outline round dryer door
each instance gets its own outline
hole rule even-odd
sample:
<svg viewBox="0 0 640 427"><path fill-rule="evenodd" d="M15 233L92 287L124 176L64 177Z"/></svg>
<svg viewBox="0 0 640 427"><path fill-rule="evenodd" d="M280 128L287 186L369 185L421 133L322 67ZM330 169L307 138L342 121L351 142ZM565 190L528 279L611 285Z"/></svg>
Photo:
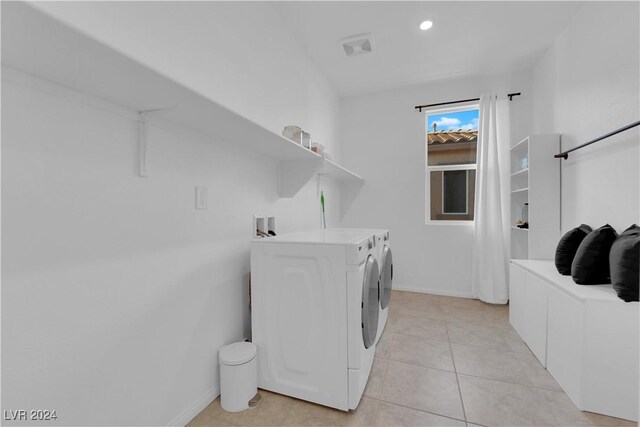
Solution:
<svg viewBox="0 0 640 427"><path fill-rule="evenodd" d="M390 300L392 286L393 274L393 262L391 249L386 244L382 250L381 261L381 265L380 296L380 304L383 310L388 307Z"/></svg>
<svg viewBox="0 0 640 427"><path fill-rule="evenodd" d="M379 312L379 271L378 264L374 257L369 256L366 261L364 273L364 279L362 297L362 330L365 348L368 348L375 343L377 333Z"/></svg>

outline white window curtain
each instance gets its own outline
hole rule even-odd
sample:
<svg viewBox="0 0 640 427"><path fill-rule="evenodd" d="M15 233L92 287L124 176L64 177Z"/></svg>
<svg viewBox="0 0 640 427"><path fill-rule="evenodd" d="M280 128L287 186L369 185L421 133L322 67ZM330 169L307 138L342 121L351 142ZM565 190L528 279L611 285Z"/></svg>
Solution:
<svg viewBox="0 0 640 427"><path fill-rule="evenodd" d="M472 283L474 296L487 303L504 304L508 302L508 260L510 252L509 189L509 138L510 134L509 121L509 107L507 99L498 101L495 94L483 94L480 99L479 136L478 141L477 172L475 196L475 223L473 247L473 268Z"/></svg>

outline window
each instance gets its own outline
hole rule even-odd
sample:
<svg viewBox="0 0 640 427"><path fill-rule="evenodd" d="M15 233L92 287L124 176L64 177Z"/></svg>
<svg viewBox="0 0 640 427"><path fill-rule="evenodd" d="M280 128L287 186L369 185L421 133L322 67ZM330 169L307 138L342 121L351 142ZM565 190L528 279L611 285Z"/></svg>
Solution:
<svg viewBox="0 0 640 427"><path fill-rule="evenodd" d="M476 165L479 112L477 104L461 107L427 111L425 119L426 131L425 145L426 161L425 165L426 199L426 223L446 223L450 224L461 223L470 223L474 218Z"/></svg>

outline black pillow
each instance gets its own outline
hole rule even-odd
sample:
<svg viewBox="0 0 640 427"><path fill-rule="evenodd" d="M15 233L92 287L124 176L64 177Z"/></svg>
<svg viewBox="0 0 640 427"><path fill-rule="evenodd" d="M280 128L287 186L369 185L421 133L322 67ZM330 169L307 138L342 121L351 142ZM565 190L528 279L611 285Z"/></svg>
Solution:
<svg viewBox="0 0 640 427"><path fill-rule="evenodd" d="M567 232L560 240L557 246L555 256L555 264L559 273L563 275L571 275L571 268L576 252L582 241L592 230L590 226L583 224Z"/></svg>
<svg viewBox="0 0 640 427"><path fill-rule="evenodd" d="M626 230L614 241L609 255L609 259L611 274L611 282L615 291L621 299L627 302L634 301L639 301L639 287L640 277L639 273L640 255L640 227L636 223Z"/></svg>
<svg viewBox="0 0 640 427"><path fill-rule="evenodd" d="M579 246L572 264L571 273L573 280L578 284L586 285L595 284L603 284L610 283L609 258L610 249L617 236L616 231L608 224L591 232L584 238Z"/></svg>

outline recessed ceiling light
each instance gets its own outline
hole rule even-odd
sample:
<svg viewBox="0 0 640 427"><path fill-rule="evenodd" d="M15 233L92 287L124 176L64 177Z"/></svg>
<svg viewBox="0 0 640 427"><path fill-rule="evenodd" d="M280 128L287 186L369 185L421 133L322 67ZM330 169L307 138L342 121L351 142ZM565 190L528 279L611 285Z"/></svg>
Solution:
<svg viewBox="0 0 640 427"><path fill-rule="evenodd" d="M425 31L429 29L433 26L433 22L429 20L422 21L419 27L422 31Z"/></svg>

